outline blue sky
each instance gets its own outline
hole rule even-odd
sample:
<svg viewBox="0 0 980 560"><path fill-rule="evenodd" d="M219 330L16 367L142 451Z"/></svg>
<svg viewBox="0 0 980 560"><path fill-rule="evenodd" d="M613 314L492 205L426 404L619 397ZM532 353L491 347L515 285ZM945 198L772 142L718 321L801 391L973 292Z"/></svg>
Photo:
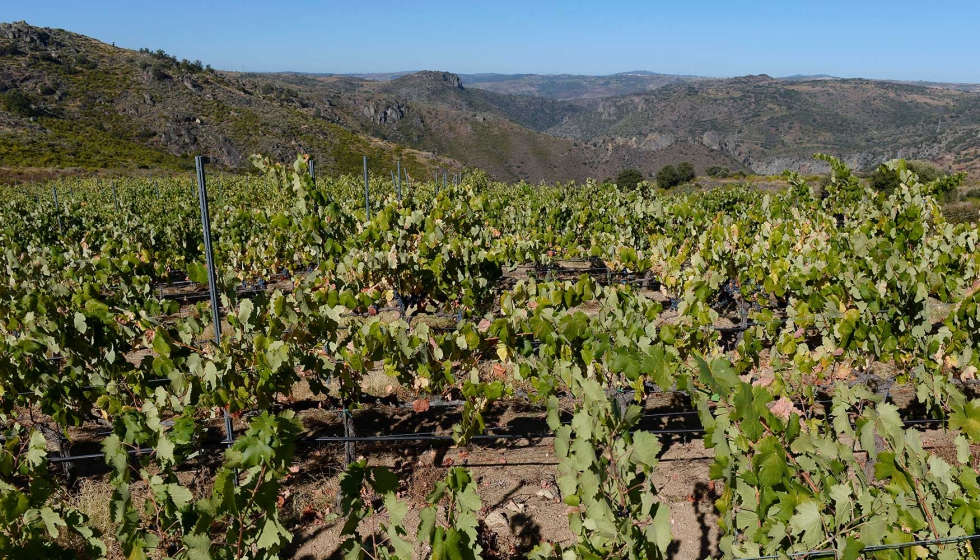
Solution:
<svg viewBox="0 0 980 560"><path fill-rule="evenodd" d="M0 21L25 20L34 25L63 28L130 48L161 48L181 58L199 59L219 69L258 71L284 70L347 73L429 69L459 72L606 74L639 69L666 73L729 76L766 73L774 76L823 73L851 77L980 82L980 2L934 0L930 2L828 1L648 1L592 2L536 0L375 2L295 2L127 1L6 0L0 10Z"/></svg>

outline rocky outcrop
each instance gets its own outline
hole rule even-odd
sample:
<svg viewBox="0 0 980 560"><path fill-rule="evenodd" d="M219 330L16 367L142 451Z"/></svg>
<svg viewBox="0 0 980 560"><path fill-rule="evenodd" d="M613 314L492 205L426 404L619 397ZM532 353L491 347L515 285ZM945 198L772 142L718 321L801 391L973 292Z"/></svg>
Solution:
<svg viewBox="0 0 980 560"><path fill-rule="evenodd" d="M746 164L756 173L764 175L777 175L787 170L794 171L804 174L822 174L830 171L830 166L826 162L809 157L792 157L788 156L769 159L747 160ZM864 152L858 152L849 154L837 155L850 168L857 171L872 171L880 164L895 158L895 154ZM920 156L910 150L908 154L901 156L914 159Z"/></svg>
<svg viewBox="0 0 980 560"><path fill-rule="evenodd" d="M202 86L189 75L183 75L181 78L181 83L186 87L192 91L197 92L203 91Z"/></svg>
<svg viewBox="0 0 980 560"><path fill-rule="evenodd" d="M222 163L231 167L238 167L241 165L242 161L241 153L232 143L227 137L222 137L220 141L219 147Z"/></svg>
<svg viewBox="0 0 980 560"><path fill-rule="evenodd" d="M408 102L424 102L434 98L445 99L447 92L459 91L464 89L461 78L457 75L449 72L425 71L403 76L389 82L383 86L387 94Z"/></svg>
<svg viewBox="0 0 980 560"><path fill-rule="evenodd" d="M382 125L387 124L394 124L404 118L410 107L399 102L393 102L388 104L383 104L384 109L379 109L372 105L365 105L361 107L361 112L365 117L370 119L376 124Z"/></svg>
<svg viewBox="0 0 980 560"><path fill-rule="evenodd" d="M378 118L378 124L396 123L402 118L404 117L407 110L407 106L397 103L388 107L382 111Z"/></svg>
<svg viewBox="0 0 980 560"><path fill-rule="evenodd" d="M433 78L438 79L455 89L462 90L464 89L462 80L457 74L446 72L433 72L427 71L416 74L417 76L425 78Z"/></svg>
<svg viewBox="0 0 980 560"><path fill-rule="evenodd" d="M27 43L36 47L45 48L51 46L51 34L45 29L35 27L28 25L25 21L11 23L0 23L0 37Z"/></svg>

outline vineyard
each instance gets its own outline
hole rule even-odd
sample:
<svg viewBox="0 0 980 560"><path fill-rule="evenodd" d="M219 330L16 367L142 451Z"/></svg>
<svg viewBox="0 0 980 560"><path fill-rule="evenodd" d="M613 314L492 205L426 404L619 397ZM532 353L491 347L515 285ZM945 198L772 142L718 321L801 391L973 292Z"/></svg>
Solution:
<svg viewBox="0 0 980 560"><path fill-rule="evenodd" d="M718 525L717 556L727 558L976 558L980 539L980 400L976 397L980 347L980 235L975 224L947 224L936 199L962 179L948 176L924 185L898 161L902 185L887 195L870 190L833 157L831 183L820 190L794 175L783 193L734 187L681 195L622 190L609 184L539 186L495 183L479 172L415 182L397 170L388 177L315 178L306 156L287 166L255 156L256 175L203 177L104 180L76 179L7 189L0 211L0 421L0 558L92 558L269 559L293 557L297 527L283 520L282 507L312 456L343 470L330 511L311 513L340 528L334 555L350 559L473 558L666 558L674 556L674 524L658 478L664 454L682 438L700 438L708 452ZM546 441L558 475L546 494L563 507L570 537L503 552L493 545L489 506L478 476L465 464L444 465L417 501L409 495L405 469L378 462L375 453L419 446L465 449ZM93 475L109 478L111 533L101 533L71 499L74 484ZM393 410L434 418L426 430L392 431L382 418ZM501 406L525 411L526 422L498 423ZM367 425L371 410L383 417Z"/></svg>

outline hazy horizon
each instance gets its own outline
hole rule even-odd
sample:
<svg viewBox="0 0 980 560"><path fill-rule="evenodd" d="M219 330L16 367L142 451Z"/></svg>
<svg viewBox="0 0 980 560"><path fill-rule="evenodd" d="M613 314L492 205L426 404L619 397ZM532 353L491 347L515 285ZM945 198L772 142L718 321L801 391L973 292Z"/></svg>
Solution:
<svg viewBox="0 0 980 560"><path fill-rule="evenodd" d="M945 83L953 85L960 84L976 84L980 82L957 82L937 80L926 80L910 78L871 78L864 76L838 76L822 73L805 74L773 75L761 73L721 76L711 76L688 73L678 74L659 72L652 70L636 70L613 72L602 74L597 74L566 72L561 73L527 72L516 72L512 73L498 72L456 72L446 69L428 68L423 69L396 71L332 72L286 70L263 70L247 71L247 73L275 74L282 73L313 75L350 76L364 76L407 75L425 71L448 72L463 76L529 76L552 77L570 76L603 77L622 75L644 72L654 74L669 76L711 79L728 79L752 76L768 75L775 79L803 78L848 80L855 79L906 82ZM232 72L240 72L240 70L218 68L218 70Z"/></svg>

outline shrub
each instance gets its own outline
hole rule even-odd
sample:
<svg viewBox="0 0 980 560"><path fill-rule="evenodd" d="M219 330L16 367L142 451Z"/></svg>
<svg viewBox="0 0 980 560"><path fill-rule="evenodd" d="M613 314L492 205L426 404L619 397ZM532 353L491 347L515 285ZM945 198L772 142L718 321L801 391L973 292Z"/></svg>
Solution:
<svg viewBox="0 0 980 560"><path fill-rule="evenodd" d="M676 166L676 171L679 184L690 182L696 178L696 172L694 166L689 162L682 162Z"/></svg>
<svg viewBox="0 0 980 560"><path fill-rule="evenodd" d="M3 97L3 104L8 111L16 115L24 117L31 117L36 115L37 113L30 97L19 90L14 89L6 92Z"/></svg>
<svg viewBox="0 0 980 560"><path fill-rule="evenodd" d="M726 167L715 165L710 165L705 170L706 175L713 178L729 178L731 175L731 170Z"/></svg>
<svg viewBox="0 0 980 560"><path fill-rule="evenodd" d="M75 63L79 66L88 69L92 69L96 68L96 63L92 60L87 57L83 54L79 53L75 58Z"/></svg>
<svg viewBox="0 0 980 560"><path fill-rule="evenodd" d="M20 54L22 54L15 44L11 43L6 45L0 45L0 56L14 56Z"/></svg>
<svg viewBox="0 0 980 560"><path fill-rule="evenodd" d="M152 66L151 75L154 80L163 81L171 78L169 74L167 74L161 66L154 64Z"/></svg>
<svg viewBox="0 0 980 560"><path fill-rule="evenodd" d="M669 189L679 184L678 175L676 169L671 165L666 165L657 172L655 178L656 178L657 186L664 189Z"/></svg>
<svg viewBox="0 0 980 560"><path fill-rule="evenodd" d="M900 181L899 172L896 170L892 170L882 164L869 176L869 183L872 188L880 192L889 193L899 186ZM919 182L926 183L933 181L945 175L943 171L928 162L914 160L906 162L907 169L915 173L919 178Z"/></svg>
<svg viewBox="0 0 980 560"><path fill-rule="evenodd" d="M642 172L634 168L626 168L619 172L615 182L621 189L634 190L644 178Z"/></svg>

